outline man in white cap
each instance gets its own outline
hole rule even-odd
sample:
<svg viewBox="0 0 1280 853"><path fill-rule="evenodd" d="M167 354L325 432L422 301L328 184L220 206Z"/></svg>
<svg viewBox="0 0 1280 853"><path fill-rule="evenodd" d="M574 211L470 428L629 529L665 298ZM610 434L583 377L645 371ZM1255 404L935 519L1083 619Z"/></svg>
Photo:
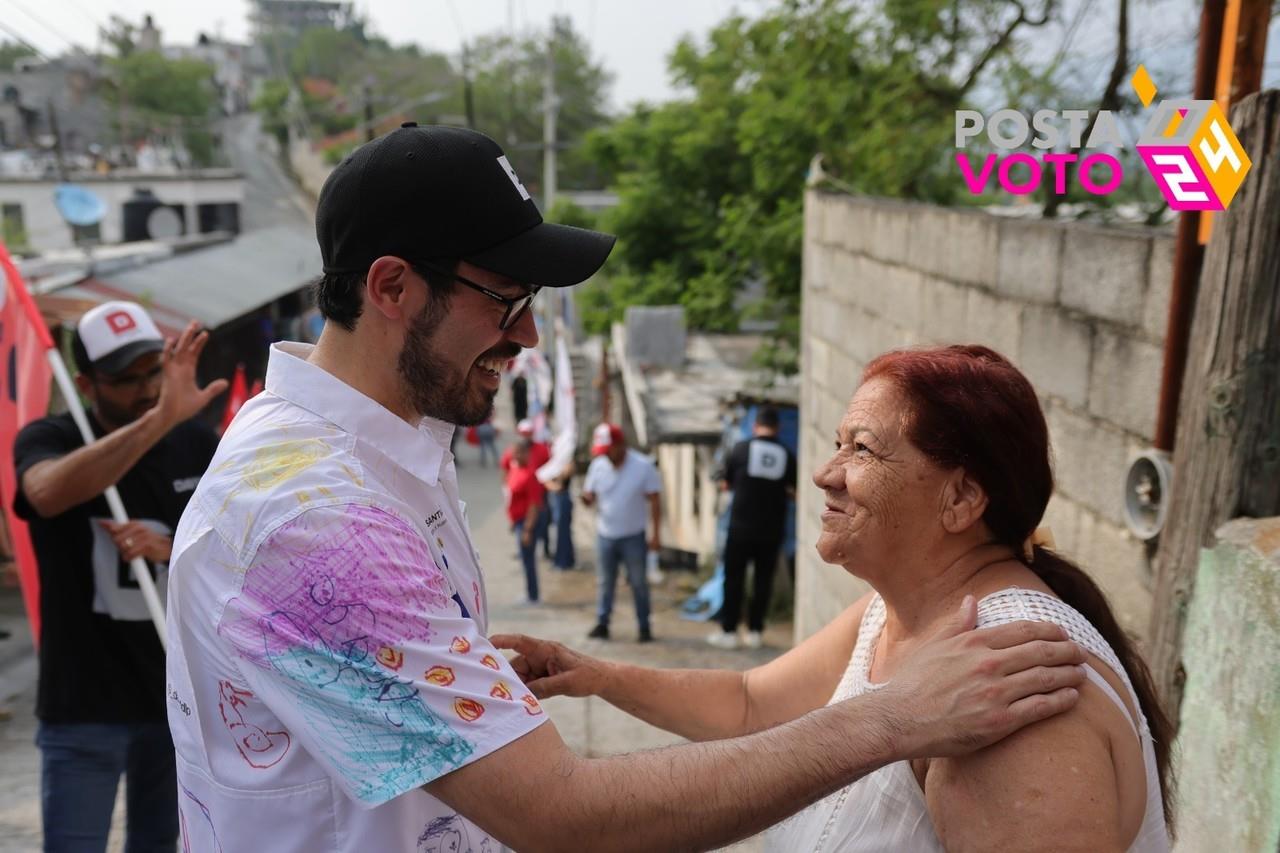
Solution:
<svg viewBox="0 0 1280 853"><path fill-rule="evenodd" d="M176 341L166 340L145 310L135 303L107 302L81 317L73 347L79 392L89 401L88 419L97 439L87 446L69 413L47 417L28 424L15 439L14 455L19 487L15 501L16 514L28 521L39 567L41 631L37 701L37 741L42 753L42 813L45 851L105 849L120 775L127 778L127 850L173 850L179 831L173 746L166 723L164 653L128 562L139 556L147 561L163 598L174 529L185 506L217 447L217 437L209 427L191 419L228 385L224 379L198 388L194 371L208 335L191 324ZM103 492L115 484L131 520L114 524Z"/></svg>
<svg viewBox="0 0 1280 853"><path fill-rule="evenodd" d="M607 640L610 636L610 623L619 566L624 568L633 596L638 624L638 642L652 642L649 587L646 572L646 552L660 549L661 503L661 481L656 467L649 457L627 446L622 428L614 424L602 423L593 432L591 452L593 459L587 470L582 489L583 504L597 507L597 623L587 637ZM646 540L646 526L653 531Z"/></svg>

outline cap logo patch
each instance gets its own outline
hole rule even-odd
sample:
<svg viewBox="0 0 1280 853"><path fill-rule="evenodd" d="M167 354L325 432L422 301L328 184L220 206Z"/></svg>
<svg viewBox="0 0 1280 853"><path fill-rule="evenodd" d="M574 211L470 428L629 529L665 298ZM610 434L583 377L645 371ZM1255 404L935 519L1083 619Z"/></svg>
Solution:
<svg viewBox="0 0 1280 853"><path fill-rule="evenodd" d="M106 315L105 320L112 332L118 336L136 328L137 326L136 322L132 315L124 311L116 311Z"/></svg>
<svg viewBox="0 0 1280 853"><path fill-rule="evenodd" d="M530 195L521 182L505 155L497 157L498 162L509 179L520 194L521 198L526 201L530 200Z"/></svg>

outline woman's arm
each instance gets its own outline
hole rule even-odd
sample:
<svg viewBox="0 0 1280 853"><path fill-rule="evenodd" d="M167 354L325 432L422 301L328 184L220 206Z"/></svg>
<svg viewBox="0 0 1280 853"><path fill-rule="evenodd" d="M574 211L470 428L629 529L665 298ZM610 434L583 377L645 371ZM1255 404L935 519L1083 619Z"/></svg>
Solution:
<svg viewBox="0 0 1280 853"><path fill-rule="evenodd" d="M930 760L924 785L927 805L940 840L948 851L1026 851L1050 848L1056 851L1125 851L1141 822L1141 811L1126 810L1128 820L1122 814L1122 803L1144 798L1141 792L1126 791L1122 799L1112 744L1113 735L1137 742L1127 720L1119 719L1122 730L1116 731L1118 709L1094 684L1085 681L1077 708L1026 728L993 745L968 756Z"/></svg>
<svg viewBox="0 0 1280 853"><path fill-rule="evenodd" d="M788 722L828 703L852 653L858 627L870 595L859 600L812 637L770 663L745 672L721 670L662 670L605 661L580 654L558 644L518 635L496 635L491 638L494 645L519 652L512 664L538 698L557 695L583 696L596 695L639 719L691 740L701 741L741 736Z"/></svg>

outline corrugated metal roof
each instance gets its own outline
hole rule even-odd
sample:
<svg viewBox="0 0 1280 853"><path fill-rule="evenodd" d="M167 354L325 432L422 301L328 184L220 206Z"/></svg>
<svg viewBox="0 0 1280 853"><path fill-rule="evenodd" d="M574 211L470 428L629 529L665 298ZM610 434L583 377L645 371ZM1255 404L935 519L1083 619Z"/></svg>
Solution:
<svg viewBox="0 0 1280 853"><path fill-rule="evenodd" d="M103 296L135 300L149 306L154 313L168 315L165 319L195 319L212 330L306 285L319 271L321 262L314 232L304 226L279 226L246 233L227 243L182 254L137 268L104 275L58 291L57 295L102 300Z"/></svg>

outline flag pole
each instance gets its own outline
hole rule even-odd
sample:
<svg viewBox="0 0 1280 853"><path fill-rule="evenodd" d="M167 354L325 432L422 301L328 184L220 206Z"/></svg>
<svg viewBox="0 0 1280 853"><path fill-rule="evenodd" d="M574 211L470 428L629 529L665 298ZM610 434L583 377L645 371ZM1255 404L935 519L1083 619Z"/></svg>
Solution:
<svg viewBox="0 0 1280 853"><path fill-rule="evenodd" d="M21 277L6 253L0 254L0 260L28 319L36 331L59 389L86 445L91 444L95 439L78 393L61 355ZM145 561L139 556L129 562L158 635L162 648L167 648L164 607ZM119 523L130 521L116 488L113 484L107 488L104 494L114 521Z"/></svg>

